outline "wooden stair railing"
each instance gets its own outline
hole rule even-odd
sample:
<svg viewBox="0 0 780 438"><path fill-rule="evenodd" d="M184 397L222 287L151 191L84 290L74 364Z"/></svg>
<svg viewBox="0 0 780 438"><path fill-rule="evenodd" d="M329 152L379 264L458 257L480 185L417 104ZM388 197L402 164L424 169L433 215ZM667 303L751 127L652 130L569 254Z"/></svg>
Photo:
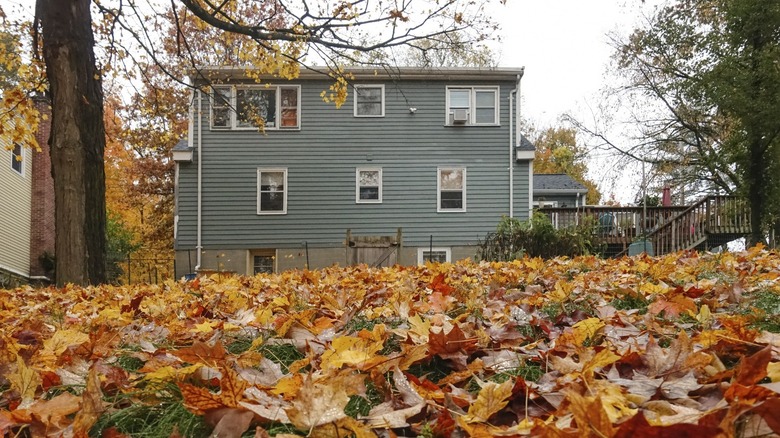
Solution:
<svg viewBox="0 0 780 438"><path fill-rule="evenodd" d="M702 248L707 249L715 246L725 239L736 238L749 232L750 220L750 213L745 200L732 196L707 196L689 207L647 234L645 238L653 243L654 254L659 255L686 249ZM715 239L708 244L709 239L714 236L721 236L721 239ZM627 251L622 251L618 256L624 255Z"/></svg>

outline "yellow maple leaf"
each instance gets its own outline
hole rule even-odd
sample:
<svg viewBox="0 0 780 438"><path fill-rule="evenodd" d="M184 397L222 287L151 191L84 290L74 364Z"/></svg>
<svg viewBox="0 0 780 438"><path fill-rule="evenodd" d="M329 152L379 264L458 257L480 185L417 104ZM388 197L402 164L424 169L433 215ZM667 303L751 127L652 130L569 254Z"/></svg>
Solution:
<svg viewBox="0 0 780 438"><path fill-rule="evenodd" d="M44 352L41 353L45 355L48 353L59 357L68 347L79 345L89 341L89 335L70 329L63 329L55 332L53 336L43 342Z"/></svg>
<svg viewBox="0 0 780 438"><path fill-rule="evenodd" d="M772 382L776 382L780 381L780 362L772 362L774 363L769 363L767 366L767 375L771 380Z"/></svg>
<svg viewBox="0 0 780 438"><path fill-rule="evenodd" d="M30 407L34 400L36 391L41 383L41 379L38 373L33 369L27 366L22 358L19 355L16 362L17 368L15 372L8 376L8 380L12 388L18 391L22 400L20 406L22 408Z"/></svg>
<svg viewBox="0 0 780 438"><path fill-rule="evenodd" d="M427 343L431 326L431 322L428 320L423 320L419 314L415 315L410 317L409 316L408 321L410 325L408 332L412 339L416 343Z"/></svg>
<svg viewBox="0 0 780 438"><path fill-rule="evenodd" d="M199 324L195 324L194 328L190 330L193 333L209 333L213 332L214 328L219 325L219 321L205 321Z"/></svg>
<svg viewBox="0 0 780 438"><path fill-rule="evenodd" d="M333 368L337 369L345 365L359 366L364 364L377 358L376 353L381 350L383 346L381 341L371 341L359 337L343 336L334 339L331 345L331 349L327 350L322 356L321 362L323 369Z"/></svg>
<svg viewBox="0 0 780 438"><path fill-rule="evenodd" d="M605 326L605 323L599 318L593 317L578 322L573 325L571 334L574 345L581 346L587 340L593 338L599 330Z"/></svg>
<svg viewBox="0 0 780 438"><path fill-rule="evenodd" d="M487 422L492 415L498 412L506 406L512 393L512 389L514 385L514 381L508 380L500 384L493 382L486 382L480 391L475 402L470 405L468 412L464 419L467 423L483 422Z"/></svg>

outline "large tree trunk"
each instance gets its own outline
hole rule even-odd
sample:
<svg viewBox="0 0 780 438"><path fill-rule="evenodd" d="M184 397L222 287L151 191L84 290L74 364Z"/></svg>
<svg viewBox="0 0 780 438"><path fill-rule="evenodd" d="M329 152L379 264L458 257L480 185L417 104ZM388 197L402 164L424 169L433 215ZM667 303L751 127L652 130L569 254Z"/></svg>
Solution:
<svg viewBox="0 0 780 438"><path fill-rule="evenodd" d="M105 135L103 120L103 97L99 72L96 67L93 48L94 38L91 25L90 0L37 0L36 11L43 37L43 50L52 104L52 124L50 146L55 192L55 211L56 232L55 247L57 284L75 283L81 285L105 282L106 228L104 159Z"/></svg>

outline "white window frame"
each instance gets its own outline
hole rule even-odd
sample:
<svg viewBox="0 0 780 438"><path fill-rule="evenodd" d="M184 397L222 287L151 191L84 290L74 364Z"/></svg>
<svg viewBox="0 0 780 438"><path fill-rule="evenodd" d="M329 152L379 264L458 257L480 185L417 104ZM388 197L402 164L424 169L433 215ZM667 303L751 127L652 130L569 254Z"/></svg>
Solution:
<svg viewBox="0 0 780 438"><path fill-rule="evenodd" d="M446 99L445 122L445 126L500 126L500 86L465 86L446 86ZM469 95L468 122L462 125L452 123L450 118L454 115L454 111L451 111L450 94L452 90L466 90L470 91ZM494 123L476 123L476 93L480 91L489 91L494 92Z"/></svg>
<svg viewBox="0 0 780 438"><path fill-rule="evenodd" d="M270 84L268 85L233 85L229 86L221 85L217 85L211 86L212 90L209 94L210 98L210 115L209 122L211 130L244 130L257 131L258 129L276 131L280 131L301 130L301 85L276 85ZM275 94L275 126L267 126L263 127L255 126L239 126L237 112L237 98L238 90L273 90ZM295 89L297 102L296 116L297 126L285 127L281 126L282 122L282 104L281 89ZM228 107L229 119L228 126L214 126L214 113L215 89L230 89L230 99Z"/></svg>
<svg viewBox="0 0 780 438"><path fill-rule="evenodd" d="M424 257L425 253L436 252L446 252L446 261L444 262L451 263L451 248L447 247L443 247L423 248L422 247L417 249L418 261L418 265L424 265L426 261L425 261Z"/></svg>
<svg viewBox="0 0 780 438"><path fill-rule="evenodd" d="M257 207L257 215L282 215L287 214L287 205L289 189L288 186L288 172L287 168L257 168L257 193L256 197ZM284 180L284 188L283 192L284 196L283 201L283 209L275 211L265 211L261 210L261 177L263 172L283 172Z"/></svg>
<svg viewBox="0 0 780 438"><path fill-rule="evenodd" d="M437 170L437 212L442 213L458 213L467 211L467 167L439 167ZM452 171L455 170L462 170L462 208L457 209L443 208L441 206L441 196L442 192L441 181L441 175L443 171Z"/></svg>
<svg viewBox="0 0 780 438"><path fill-rule="evenodd" d="M361 118L380 118L385 116L385 88L384 84L356 84L353 86L354 90L354 112L353 110L354 117ZM358 90L362 88L379 88L381 91L381 110L380 114L376 115L370 114L359 114L358 109L358 97L359 93Z"/></svg>
<svg viewBox="0 0 780 438"><path fill-rule="evenodd" d="M355 177L356 181L355 202L358 204L377 204L382 203L383 195L383 173L381 167L360 167L356 168ZM360 198L360 172L378 172L379 174L378 199L374 200L368 200Z"/></svg>
<svg viewBox="0 0 780 438"><path fill-rule="evenodd" d="M27 157L26 156L26 148L19 144L15 144L10 150L11 154L11 160L10 167L12 171L22 177L26 176L25 175L25 170ZM19 147L20 154L18 156L22 157L18 162L20 168L18 170L14 167L14 163L18 161L16 161L17 154L13 153L16 147Z"/></svg>

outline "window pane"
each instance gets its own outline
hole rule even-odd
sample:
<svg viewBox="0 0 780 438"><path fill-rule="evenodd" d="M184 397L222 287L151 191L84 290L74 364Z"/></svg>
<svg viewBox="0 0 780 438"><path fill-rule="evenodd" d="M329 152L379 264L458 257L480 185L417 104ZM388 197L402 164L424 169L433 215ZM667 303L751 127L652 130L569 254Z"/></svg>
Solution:
<svg viewBox="0 0 780 438"><path fill-rule="evenodd" d="M298 101L297 93L297 89L293 88L284 88L281 92L281 98L282 100L281 105L284 107L297 107L297 99Z"/></svg>
<svg viewBox="0 0 780 438"><path fill-rule="evenodd" d="M281 91L281 104L282 108L281 113L281 127L298 127L298 100L297 89L287 88L283 88Z"/></svg>
<svg viewBox="0 0 780 438"><path fill-rule="evenodd" d="M237 126L244 127L258 126L264 122L266 127L272 127L276 126L276 107L275 90L238 89L236 94Z"/></svg>
<svg viewBox="0 0 780 438"><path fill-rule="evenodd" d="M298 123L297 118L298 120L297 108L286 108L282 110L282 118L281 127L297 127Z"/></svg>
<svg viewBox="0 0 780 438"><path fill-rule="evenodd" d="M360 187L359 194L360 200L379 200L379 187Z"/></svg>
<svg viewBox="0 0 780 438"><path fill-rule="evenodd" d="M476 107L486 107L495 108L495 91L476 91Z"/></svg>
<svg viewBox="0 0 780 438"><path fill-rule="evenodd" d="M423 260L432 262L437 263L445 263L447 260L447 251L423 251Z"/></svg>
<svg viewBox="0 0 780 438"><path fill-rule="evenodd" d="M261 191L284 191L284 172L265 172L265 171L261 173Z"/></svg>
<svg viewBox="0 0 780 438"><path fill-rule="evenodd" d="M442 191L440 195L441 202L440 209L463 209L463 191Z"/></svg>
<svg viewBox="0 0 780 438"><path fill-rule="evenodd" d="M357 107L357 111L358 115L381 115L381 103L365 103L359 102Z"/></svg>
<svg viewBox="0 0 780 438"><path fill-rule="evenodd" d="M380 171L360 171L360 181L359 186L374 186L378 187L380 183L380 177L379 179Z"/></svg>
<svg viewBox="0 0 780 438"><path fill-rule="evenodd" d="M494 108L476 108L476 119L475 123L495 123L495 112Z"/></svg>
<svg viewBox="0 0 780 438"><path fill-rule="evenodd" d="M22 173L23 164L22 155L22 149L21 145L15 144L12 151L11 160L11 165L12 169L19 173Z"/></svg>
<svg viewBox="0 0 780 438"><path fill-rule="evenodd" d="M261 192L260 198L261 204L261 211L284 211L284 192Z"/></svg>
<svg viewBox="0 0 780 438"><path fill-rule="evenodd" d="M470 98L470 90L453 89L455 90L450 90L450 108L469 108L470 104L469 102Z"/></svg>
<svg viewBox="0 0 780 438"><path fill-rule="evenodd" d="M230 126L230 112L228 108L219 109L215 107L212 111L212 126L217 127L226 127Z"/></svg>
<svg viewBox="0 0 780 438"><path fill-rule="evenodd" d="M462 190L463 186L463 169L452 169L448 170L440 170L440 188L442 191L447 190Z"/></svg>
<svg viewBox="0 0 780 438"><path fill-rule="evenodd" d="M361 87L356 89L356 94L358 97L359 101L366 102L377 102L381 101L381 91L382 91L380 87Z"/></svg>
<svg viewBox="0 0 780 438"><path fill-rule="evenodd" d="M231 89L228 87L219 87L213 89L213 98L212 105L216 108L224 108L229 107L230 101Z"/></svg>
<svg viewBox="0 0 780 438"><path fill-rule="evenodd" d="M274 256L254 256L254 274L265 273L269 274L274 272Z"/></svg>

